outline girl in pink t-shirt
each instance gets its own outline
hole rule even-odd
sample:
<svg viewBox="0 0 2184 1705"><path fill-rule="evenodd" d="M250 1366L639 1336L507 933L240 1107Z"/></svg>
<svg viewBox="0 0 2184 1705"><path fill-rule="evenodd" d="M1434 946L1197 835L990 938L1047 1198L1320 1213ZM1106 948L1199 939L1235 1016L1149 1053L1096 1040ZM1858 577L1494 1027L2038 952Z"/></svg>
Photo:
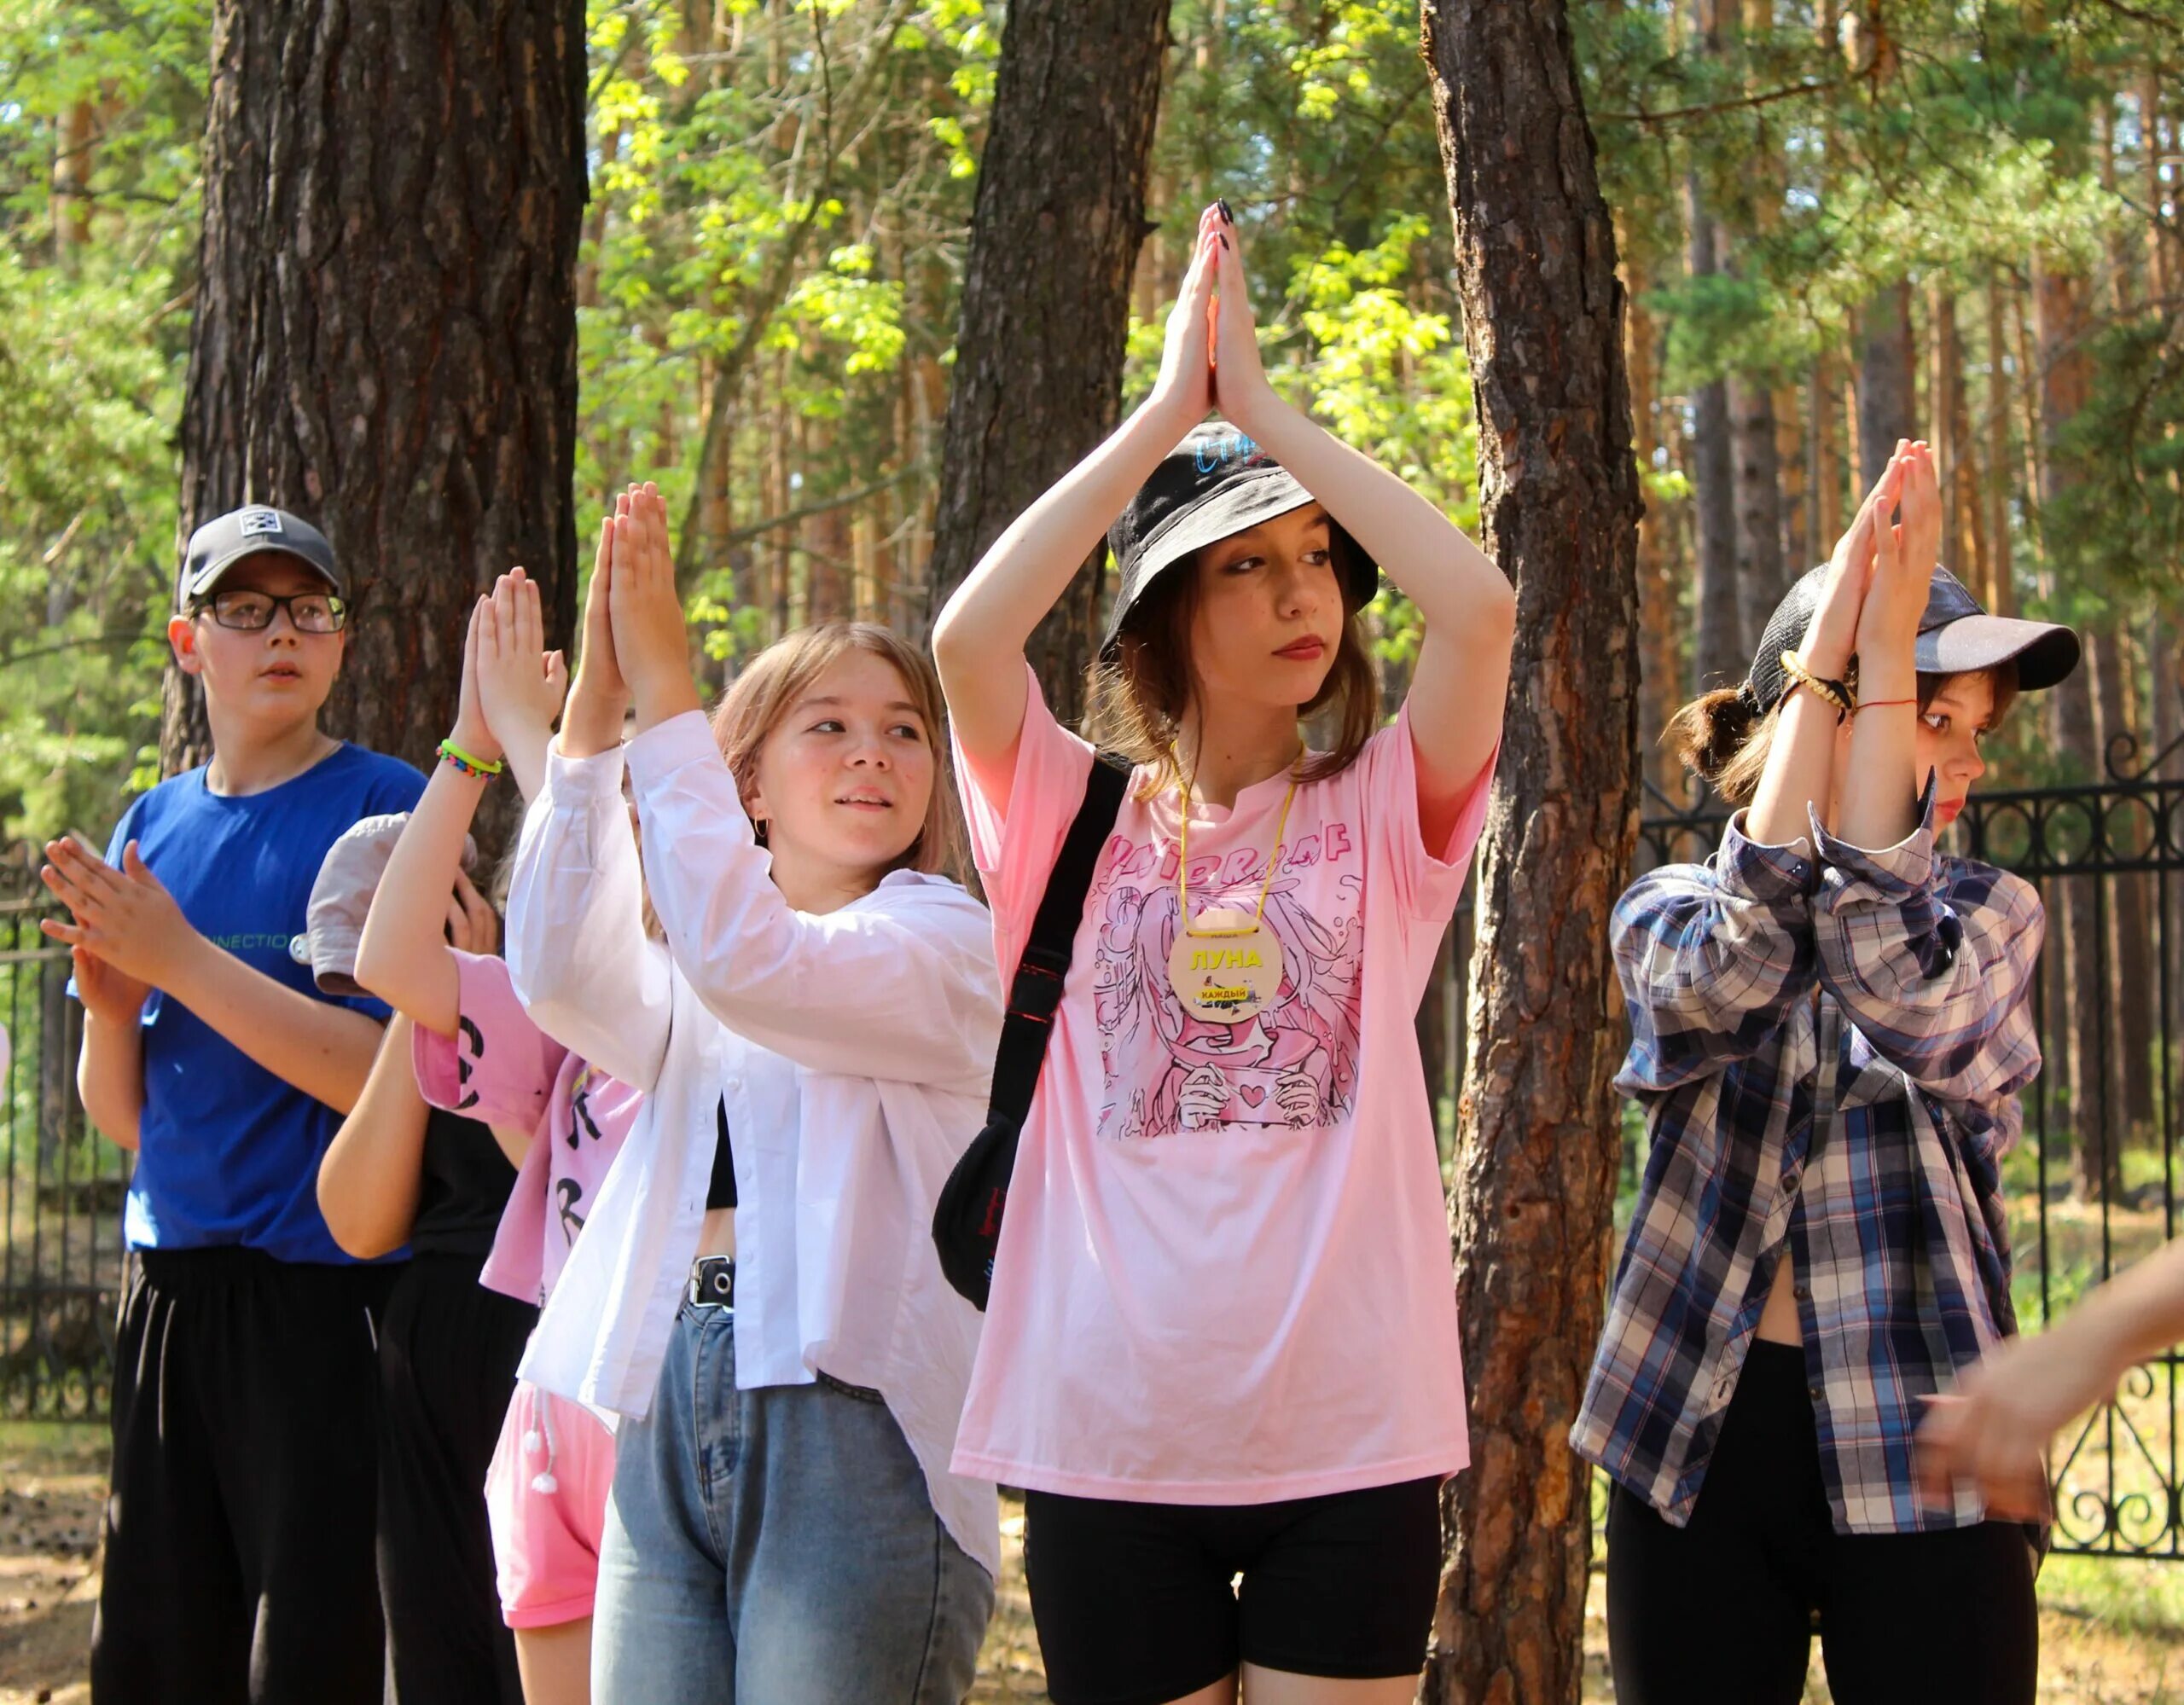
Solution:
<svg viewBox="0 0 2184 1705"><path fill-rule="evenodd" d="M440 765L403 832L377 890L359 948L358 977L413 1022L413 1073L426 1101L529 1139L480 1283L530 1304L544 1304L642 1099L545 1035L517 999L504 959L451 948L442 928L466 836L493 765L504 760L527 799L538 792L566 676L557 652L543 668L538 588L517 570L478 603L468 633L453 761ZM590 1634L601 1540L614 1464L613 1434L584 1406L518 1379L484 1483L502 1618L513 1632L526 1696L534 1705L557 1705L590 1698Z"/></svg>
<svg viewBox="0 0 2184 1705"><path fill-rule="evenodd" d="M977 858L988 887L1002 966L1014 966L1089 772L1094 749L1055 722L1031 672L1012 660L1108 531L1120 583L1092 687L1103 740L1138 766L1089 891L1062 1003L1015 1167L955 1466L1027 1488L1026 1567L1051 1694L1062 1705L1234 1699L1237 1690L1287 1700L1409 1700L1422 1660L1439 1567L1438 1486L1467 1459L1446 1213L1413 1018L1483 821L1510 660L1514 599L1495 565L1428 502L1275 397L1261 368L1235 226L1220 205L1207 209L1150 399L1004 534L949 603L934 633ZM1426 629L1403 713L1385 728L1356 617L1376 588L1377 563L1420 610ZM1300 727L1324 712L1333 748L1307 751Z"/></svg>

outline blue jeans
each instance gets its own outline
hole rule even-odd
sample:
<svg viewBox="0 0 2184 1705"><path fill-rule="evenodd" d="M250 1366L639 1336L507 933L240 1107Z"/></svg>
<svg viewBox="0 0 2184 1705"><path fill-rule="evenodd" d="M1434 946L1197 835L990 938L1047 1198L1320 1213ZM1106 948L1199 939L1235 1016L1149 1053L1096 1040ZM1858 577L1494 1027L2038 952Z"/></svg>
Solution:
<svg viewBox="0 0 2184 1705"><path fill-rule="evenodd" d="M957 1546L933 1511L921 1466L878 1395L831 1383L736 1390L730 1309L685 1306L680 1313L649 1415L619 1426L614 1482L602 1537L593 1646L593 1696L602 1701L713 1705L959 1705L970 1689L995 1591L990 1576Z"/></svg>

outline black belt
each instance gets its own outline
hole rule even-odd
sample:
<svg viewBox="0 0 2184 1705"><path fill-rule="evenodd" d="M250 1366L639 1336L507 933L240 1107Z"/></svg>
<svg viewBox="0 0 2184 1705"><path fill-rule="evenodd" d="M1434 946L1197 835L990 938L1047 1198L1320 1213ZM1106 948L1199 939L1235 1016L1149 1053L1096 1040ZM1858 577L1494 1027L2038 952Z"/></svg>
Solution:
<svg viewBox="0 0 2184 1705"><path fill-rule="evenodd" d="M694 1306L733 1307L735 1284L735 1264L732 1256L700 1256L693 1263L686 1288L686 1302Z"/></svg>

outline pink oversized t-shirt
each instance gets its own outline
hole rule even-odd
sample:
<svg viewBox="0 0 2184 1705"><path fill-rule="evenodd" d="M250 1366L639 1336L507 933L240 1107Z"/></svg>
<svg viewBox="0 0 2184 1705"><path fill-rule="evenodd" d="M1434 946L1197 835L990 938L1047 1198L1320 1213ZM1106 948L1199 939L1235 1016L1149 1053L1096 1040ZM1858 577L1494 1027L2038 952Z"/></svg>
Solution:
<svg viewBox="0 0 2184 1705"><path fill-rule="evenodd" d="M1269 1015L1234 1028L1185 1017L1166 971L1176 923L1177 791L1146 801L1141 770L1097 863L1060 1014L1008 1194L988 1312L952 1466L956 1473L1076 1496L1210 1505L1273 1502L1455 1472L1468 1461L1464 1395L1444 1197L1413 1019L1484 818L1492 763L1477 779L1445 846L1423 844L1408 716L1375 735L1350 768L1297 789L1264 913L1284 950L1284 983ZM1000 963L1013 968L1089 774L1092 749L1056 723L1033 682L1004 818L958 751L975 853L993 907ZM1279 775L1243 791L1230 810L1194 802L1189 826L1189 906L1256 904L1288 781Z"/></svg>
<svg viewBox="0 0 2184 1705"><path fill-rule="evenodd" d="M640 1093L589 1065L540 1031L516 995L505 960L452 950L459 969L457 1037L445 1038L419 1025L414 1029L413 1068L425 1100L486 1122L533 1134L479 1279L487 1287L541 1306L555 1285L600 1186L634 1122L642 1099Z"/></svg>

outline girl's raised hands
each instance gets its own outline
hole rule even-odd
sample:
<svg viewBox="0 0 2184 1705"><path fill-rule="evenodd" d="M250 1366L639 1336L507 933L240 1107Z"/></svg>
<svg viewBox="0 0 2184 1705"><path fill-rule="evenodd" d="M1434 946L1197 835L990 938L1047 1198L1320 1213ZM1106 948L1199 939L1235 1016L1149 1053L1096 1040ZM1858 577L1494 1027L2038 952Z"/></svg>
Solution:
<svg viewBox="0 0 2184 1705"><path fill-rule="evenodd" d="M630 496L628 514L616 516L610 570L609 605L615 656L634 699L640 732L700 705L700 699L690 671L687 632L669 546L665 502L649 481Z"/></svg>
<svg viewBox="0 0 2184 1705"><path fill-rule="evenodd" d="M1167 320L1161 364L1151 401L1176 412L1184 431L1201 421L1213 407L1211 316L1215 293L1216 266L1224 222L1217 207L1210 206L1201 212L1194 254L1177 300Z"/></svg>
<svg viewBox="0 0 2184 1705"><path fill-rule="evenodd" d="M612 577L612 560L616 519L628 514L631 488L617 496L608 513L602 517L593 571L589 583L582 622L582 645L572 691L580 698L594 700L602 705L611 705L618 720L627 702L628 689L614 653L609 604Z"/></svg>
<svg viewBox="0 0 2184 1705"><path fill-rule="evenodd" d="M456 716L449 737L451 743L464 752L489 763L497 760L503 751L480 699L479 652L481 623L490 603L490 594L482 594L473 605L466 629Z"/></svg>
<svg viewBox="0 0 2184 1705"><path fill-rule="evenodd" d="M489 598L481 599L476 647L479 699L489 726L504 745L520 731L543 739L549 734L566 693L569 677L562 652L544 650L542 602L537 585L520 565L500 577Z"/></svg>
<svg viewBox="0 0 2184 1705"><path fill-rule="evenodd" d="M1829 573L1801 649L1804 666L1827 680L1844 678L1857 645L1862 607L1873 571L1878 533L1888 527L1901 490L1906 445L1900 443L1896 452L1836 545L1831 557Z"/></svg>
<svg viewBox="0 0 2184 1705"><path fill-rule="evenodd" d="M480 600L475 623L474 667L479 699L498 749L503 750L526 798L535 797L543 779L546 751L567 690L567 672L562 652L544 651L543 613L537 585L519 567L499 577L492 593Z"/></svg>
<svg viewBox="0 0 2184 1705"><path fill-rule="evenodd" d="M1223 240L1212 251L1216 264L1217 293L1214 311L1213 403L1226 419L1247 428L1261 403L1274 398L1260 355L1242 255L1240 235L1223 211L1216 211L1218 234Z"/></svg>
<svg viewBox="0 0 2184 1705"><path fill-rule="evenodd" d="M1875 567L1858 620L1856 648L1861 657L1862 683L1878 663L1910 664L1937 556L1941 530L1941 505L1937 474L1930 447L1922 442L1900 447L1896 461L1902 519L1892 526L1884 515L1875 535Z"/></svg>

